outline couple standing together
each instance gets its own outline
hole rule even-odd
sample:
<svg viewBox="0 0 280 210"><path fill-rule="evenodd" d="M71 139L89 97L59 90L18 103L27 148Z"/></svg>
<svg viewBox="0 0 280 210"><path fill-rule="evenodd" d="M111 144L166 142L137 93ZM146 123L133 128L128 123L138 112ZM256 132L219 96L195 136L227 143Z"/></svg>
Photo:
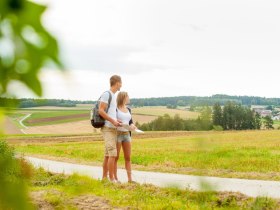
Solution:
<svg viewBox="0 0 280 210"><path fill-rule="evenodd" d="M101 129L105 145L105 152L103 166L103 179L108 179L108 171L110 181L114 182L118 182L117 169L117 161L118 161L121 148L123 149L125 162L125 166L127 173L128 178L128 182L132 182L131 169L131 133L129 130L135 130L136 126L134 125L132 120L131 111L127 106L130 100L127 92L119 92L116 99L115 93L120 90L122 86L122 81L120 76L115 75L110 78L110 90L103 93L99 100L99 115L105 119L105 125ZM122 127L122 125L129 125L129 129Z"/></svg>

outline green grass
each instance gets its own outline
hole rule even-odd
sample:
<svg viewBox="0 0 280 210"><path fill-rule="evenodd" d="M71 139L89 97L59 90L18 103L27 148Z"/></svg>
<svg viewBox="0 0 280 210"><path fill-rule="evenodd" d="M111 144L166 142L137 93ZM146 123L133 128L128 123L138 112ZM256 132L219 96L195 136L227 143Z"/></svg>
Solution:
<svg viewBox="0 0 280 210"><path fill-rule="evenodd" d="M201 132L191 133L185 136L176 136L176 131L173 137L164 137L164 131L161 138L134 139L132 145L132 163L134 169L168 172L185 174L206 175L212 176L231 177L258 179L267 179L280 180L280 130L272 131L253 131L219 132ZM103 142L85 142L59 143L47 143L41 144L39 143L16 145L16 151L31 155L43 155L47 158L51 156L57 158L68 159L69 161L86 163L90 164L101 165L103 160ZM119 161L122 168L124 163L122 153Z"/></svg>
<svg viewBox="0 0 280 210"><path fill-rule="evenodd" d="M274 124L273 125L274 129L280 129L280 121L273 121Z"/></svg>
<svg viewBox="0 0 280 210"><path fill-rule="evenodd" d="M82 195L87 195L98 196L99 199L106 199L111 207L130 207L130 209L149 209L153 210L162 209L242 209L275 209L280 206L275 200L261 197L257 198L250 198L240 194L228 193L204 192L197 192L189 190L181 190L174 188L160 188L150 185L128 184L114 184L104 181L95 180L84 176L80 176L76 174L69 176L60 175L48 173L41 169L35 171L35 175L32 180L32 192L44 191L48 192L45 196L45 200L57 209L75 209L74 204L70 205L72 200Z"/></svg>

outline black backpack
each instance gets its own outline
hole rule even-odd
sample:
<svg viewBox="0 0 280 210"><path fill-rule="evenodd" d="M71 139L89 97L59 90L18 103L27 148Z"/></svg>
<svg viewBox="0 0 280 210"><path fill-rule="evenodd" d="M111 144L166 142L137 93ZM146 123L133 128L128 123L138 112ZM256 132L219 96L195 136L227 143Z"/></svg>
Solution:
<svg viewBox="0 0 280 210"><path fill-rule="evenodd" d="M94 106L91 111L90 116L91 125L95 128L100 128L104 126L105 124L105 119L100 116L99 114L99 110L100 98L102 97L100 97L97 102ZM108 92L109 94L109 99L107 108L106 113L107 113L110 107L111 102L112 98L111 92L109 91L107 91L104 93Z"/></svg>

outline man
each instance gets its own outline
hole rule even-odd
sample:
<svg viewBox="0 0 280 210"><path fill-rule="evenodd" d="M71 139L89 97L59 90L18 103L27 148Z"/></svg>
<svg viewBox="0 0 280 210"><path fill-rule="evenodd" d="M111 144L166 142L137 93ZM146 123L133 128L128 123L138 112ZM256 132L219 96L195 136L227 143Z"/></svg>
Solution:
<svg viewBox="0 0 280 210"><path fill-rule="evenodd" d="M114 175L115 161L116 156L117 158L117 150L116 146L117 138L117 127L121 126L121 122L117 120L117 115L116 111L117 107L115 92L120 91L122 85L121 76L115 75L110 78L110 90L103 93L100 99L99 110L99 115L105 119L105 124L101 129L105 145L105 153L103 165L103 179L107 179L107 175L109 170L109 177L111 182L116 182ZM111 103L109 104L110 93L111 95ZM106 113L108 105L110 107Z"/></svg>

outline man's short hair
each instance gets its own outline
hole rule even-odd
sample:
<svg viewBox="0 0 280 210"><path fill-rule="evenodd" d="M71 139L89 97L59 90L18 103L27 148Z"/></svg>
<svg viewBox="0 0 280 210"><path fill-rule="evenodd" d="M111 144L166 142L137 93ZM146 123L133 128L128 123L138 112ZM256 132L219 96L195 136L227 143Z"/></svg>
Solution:
<svg viewBox="0 0 280 210"><path fill-rule="evenodd" d="M113 86L118 82L122 82L121 77L117 75L113 75L110 79L110 86L112 87Z"/></svg>

